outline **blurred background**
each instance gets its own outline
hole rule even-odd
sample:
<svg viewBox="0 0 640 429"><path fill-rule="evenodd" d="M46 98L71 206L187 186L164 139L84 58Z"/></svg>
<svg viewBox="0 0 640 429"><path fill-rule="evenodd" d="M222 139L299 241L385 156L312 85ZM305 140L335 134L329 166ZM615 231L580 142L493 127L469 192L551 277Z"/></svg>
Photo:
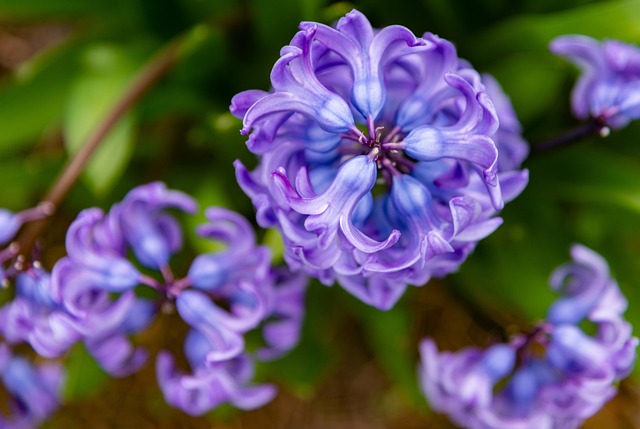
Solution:
<svg viewBox="0 0 640 429"><path fill-rule="evenodd" d="M533 145L578 125L569 112L569 95L578 70L546 50L549 41L558 35L576 33L640 43L640 0L610 1L582 0L366 0L355 2L307 0L0 0L0 207L17 210L33 206L43 196L63 166L129 86L140 69L166 47L179 43L177 59L165 74L116 125L66 200L60 213L44 235L43 260L48 268L63 254L65 229L81 209L93 206L105 207L122 198L131 187L157 179L195 196L202 206L223 205L253 218L251 203L235 183L232 161L240 157L249 167L256 164L239 133L241 123L227 112L231 96L245 89L268 89L270 68L303 19L330 24L355 7L365 14L376 28L399 23L420 34L428 30L456 43L460 56L470 61L479 71L493 74L509 94L522 123L525 136ZM581 242L605 256L630 303L626 317L640 330L640 120L604 139L592 138L569 147L532 155L525 163L531 178L528 188L503 210L504 226L482 242L457 274L408 291L397 307L386 313L364 306L338 287L328 288L312 282L307 299L308 310L302 342L287 358L258 367L258 379L278 383L281 393L270 405L247 414L225 406L202 418L192 418L165 405L156 383L152 359L139 374L118 381L103 374L79 345L68 354L66 402L44 428L287 428L376 429L451 428L445 417L431 413L417 386L418 341L432 335L441 349L454 350L470 345L482 346L526 328L543 317L554 296L547 286L551 270L567 260L570 243ZM635 375L620 385L620 395L586 424L588 428L640 428L640 393ZM165 315L135 341L155 351L165 348L180 351L186 328L177 316ZM174 261L174 272L184 273L192 256L207 245L190 234L184 252ZM260 231L258 235L280 255L282 248L274 231ZM184 221L186 232L202 218ZM0 302L11 295L4 290Z"/></svg>

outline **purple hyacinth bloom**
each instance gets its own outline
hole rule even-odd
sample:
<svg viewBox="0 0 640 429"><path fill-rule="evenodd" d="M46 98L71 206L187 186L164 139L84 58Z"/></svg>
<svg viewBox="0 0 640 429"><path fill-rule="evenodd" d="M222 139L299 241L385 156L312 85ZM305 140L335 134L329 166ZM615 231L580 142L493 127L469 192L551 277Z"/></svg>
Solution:
<svg viewBox="0 0 640 429"><path fill-rule="evenodd" d="M111 215L118 218L124 239L132 249L140 263L150 268L158 269L167 265L171 255L179 250L182 245L182 233L174 217L165 212L172 208L188 213L194 213L197 208L197 204L192 198L181 192L169 190L161 182L155 182L147 185L138 187L129 192L122 202L112 208Z"/></svg>
<svg viewBox="0 0 640 429"><path fill-rule="evenodd" d="M581 119L594 118L602 124L617 129L624 127L631 121L640 118L640 48L634 45L627 44L616 40L607 40L600 42L587 36L577 35L568 35L558 37L551 42L550 47L551 51L567 58L581 68L582 72L573 90L572 97L572 107L574 115Z"/></svg>
<svg viewBox="0 0 640 429"><path fill-rule="evenodd" d="M219 252L200 255L194 260L186 278L188 287L173 291L178 314L192 328L185 341L184 348L192 373L184 373L177 370L172 356L165 351L158 355L156 366L158 381L167 402L191 415L200 415L224 403L229 403L241 409L252 409L263 405L275 396L275 387L268 385L250 385L253 374L252 358L245 350L244 335L249 331L262 327L266 345L257 352L259 359L270 359L280 356L292 348L298 342L302 320L306 279L301 276L270 269L270 255L267 248L256 245L254 232L247 220L232 211L220 208L210 208L205 212L208 222L197 229L203 237L223 243L227 247Z"/></svg>
<svg viewBox="0 0 640 429"><path fill-rule="evenodd" d="M610 276L607 264L599 255L583 246L577 245L570 250L574 261L558 268L552 275L550 286L564 294L549 309L547 321L539 324L528 335L518 335L506 344L497 344L485 350L469 348L456 352L439 352L431 339L424 340L421 346L422 363L420 373L423 391L433 408L448 415L456 423L469 429L527 429L548 428L577 429L584 420L597 412L616 392L615 384L630 372L635 362L638 339L631 336L631 325L622 317L627 304L616 283ZM591 322L597 330L592 336L584 332L579 325L585 320Z"/></svg>
<svg viewBox="0 0 640 429"><path fill-rule="evenodd" d="M493 137L499 153L498 160L498 171L504 171L517 170L529 154L529 145L522 137L522 128L510 100L494 77L487 74L483 74L482 79L487 95L491 98L499 118L500 123L497 132Z"/></svg>
<svg viewBox="0 0 640 429"><path fill-rule="evenodd" d="M268 298L267 305L267 311L268 317L261 327L265 345L256 352L259 360L273 360L283 356L297 345L300 339L305 307L304 302L308 278L300 273L293 273L283 267L272 270L273 282L273 288Z"/></svg>
<svg viewBox="0 0 640 429"><path fill-rule="evenodd" d="M270 385L249 385L250 381L253 377L253 364L246 354L242 353L213 365L206 365L204 356L213 345L201 334L196 331L191 331L185 342L185 351L193 369L193 373L189 374L183 373L176 369L172 356L166 352L162 352L157 356L156 369L157 377L166 401L171 405L193 416L201 415L225 403L229 403L241 409L249 410L262 406L271 400L275 395L275 387Z"/></svg>
<svg viewBox="0 0 640 429"><path fill-rule="evenodd" d="M50 358L59 357L83 337L83 329L76 319L65 310L61 303L53 294L50 274L40 268L31 268L26 271L20 273L15 276L16 293L15 298L0 309L0 332L9 343L16 344L23 342L28 342L39 355Z"/></svg>
<svg viewBox="0 0 640 429"><path fill-rule="evenodd" d="M459 59L453 44L427 32L418 38L402 25L374 29L364 15L354 10L338 21L335 27L304 21L288 46L284 46L271 74L272 91L247 90L232 98L231 112L243 120L242 134L249 134L248 148L261 159L256 169L250 173L239 161L235 162L237 181L253 202L260 226L279 228L285 245L285 259L291 268L318 278L327 286L336 281L361 300L383 310L392 307L409 285L422 285L432 276L442 276L456 270L481 239L495 230L502 221L495 216L505 202L517 197L528 181L527 171L518 169L527 152L513 108L494 81L482 77L464 61Z"/></svg>
<svg viewBox="0 0 640 429"><path fill-rule="evenodd" d="M0 372L4 388L9 395L9 408L12 415L6 416L0 413L0 427L8 429L29 429L37 427L52 414L59 407L64 379L64 374L60 365L52 363L36 365L19 356L13 355L10 349L4 344L0 342Z"/></svg>
<svg viewBox="0 0 640 429"><path fill-rule="evenodd" d="M105 370L115 376L125 376L137 370L146 361L147 351L133 346L128 336L144 329L154 319L157 308L151 301L136 297L133 289L146 279L128 258L129 248L143 265L153 268L167 269L169 257L181 247L182 233L175 219L167 213L167 209L174 208L193 213L196 205L193 199L180 192L169 190L161 183L157 182L135 188L107 213L95 208L82 211L69 228L66 239L67 256L56 263L52 272L52 286L55 296L80 327L82 337L88 350Z"/></svg>
<svg viewBox="0 0 640 429"><path fill-rule="evenodd" d="M175 277L169 265L170 259L182 246L182 231L176 219L167 212L170 208L189 213L195 210L194 200L179 191L168 190L162 183L153 183L133 189L106 213L96 208L82 211L69 228L66 241L68 256L58 261L52 271L51 294L78 327L86 347L105 371L114 376L125 376L139 369L149 357L145 349L135 347L129 337L147 327L162 308L176 308L179 316L192 328L183 346L193 373L185 374L176 369L171 354L162 351L157 360L158 380L167 402L191 414L200 415L223 403L229 403L244 409L255 408L270 400L276 392L272 386L252 386L254 357L245 350L244 335L251 330L263 330L264 346L256 353L258 359L271 359L286 353L298 343L304 310L305 277L272 269L269 248L257 245L254 231L248 221L234 212L220 208L206 209L207 223L197 229L198 235L225 245L222 250L196 256L185 277ZM135 292L139 286L155 290L155 298L142 298ZM148 268L143 274L129 258ZM35 297L35 289L23 288Z"/></svg>

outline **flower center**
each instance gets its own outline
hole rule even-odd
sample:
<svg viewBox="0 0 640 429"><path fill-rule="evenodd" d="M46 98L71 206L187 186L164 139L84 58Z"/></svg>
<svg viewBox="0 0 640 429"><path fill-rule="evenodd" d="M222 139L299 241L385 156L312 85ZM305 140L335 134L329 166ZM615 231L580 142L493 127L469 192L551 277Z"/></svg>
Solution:
<svg viewBox="0 0 640 429"><path fill-rule="evenodd" d="M358 132L353 131L343 135L344 139L340 149L341 153L346 156L367 155L371 161L375 161L378 169L384 181L390 189L393 177L405 174L410 174L415 166L415 161L409 157L400 149L396 147L399 142L401 142L404 137L399 127L393 127L389 132L385 133L385 126L376 126L370 121L367 133L358 130Z"/></svg>

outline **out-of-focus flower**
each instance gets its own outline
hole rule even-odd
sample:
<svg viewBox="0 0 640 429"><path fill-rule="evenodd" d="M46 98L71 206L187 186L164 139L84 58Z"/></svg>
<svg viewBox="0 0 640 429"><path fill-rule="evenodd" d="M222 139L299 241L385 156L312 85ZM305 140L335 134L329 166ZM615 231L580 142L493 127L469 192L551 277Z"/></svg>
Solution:
<svg viewBox="0 0 640 429"><path fill-rule="evenodd" d="M255 204L259 225L279 228L285 244L285 258L290 267L319 278L326 285L336 281L361 300L384 310L392 307L408 285L423 285L433 275L441 276L456 270L480 239L492 233L502 221L495 216L505 202L517 196L528 182L527 172L518 169L527 152L518 136L519 126L508 101L491 79L487 90L479 74L457 55L453 44L430 33L417 37L401 25L374 30L365 17L355 10L339 20L335 28L304 21L289 45L284 47L271 73L272 92L249 90L234 96L230 111L243 120L242 134L250 134L247 145L261 159L257 168L251 173L238 161L235 165L238 182ZM498 97L496 106L490 99L489 91ZM504 115L505 125L498 127Z"/></svg>
<svg viewBox="0 0 640 429"><path fill-rule="evenodd" d="M187 278L190 289L175 291L177 311L185 322L192 328L185 342L184 348L192 373L182 373L176 370L172 356L165 351L158 356L156 366L158 380L167 402L191 415L200 415L223 403L229 403L241 409L252 409L263 405L274 397L276 391L272 385L249 385L253 375L253 358L245 351L244 334L264 323L263 332L266 346L258 352L258 359L276 358L289 350L298 342L304 307L305 278L274 270L270 266L270 255L267 248L256 245L254 232L248 222L236 213L221 208L211 208L205 213L209 222L198 229L200 235L223 243L227 248L220 252L200 255L193 261Z"/></svg>
<svg viewBox="0 0 640 429"><path fill-rule="evenodd" d="M21 226L21 222L18 216L10 211L4 209L0 209L0 245L2 245L9 241L16 233Z"/></svg>
<svg viewBox="0 0 640 429"><path fill-rule="evenodd" d="M608 126L616 129L626 126L628 122L640 118L640 48L615 40L607 40L600 42L587 36L577 35L559 36L550 43L550 50L556 54L566 57L580 67L582 72L574 88L572 95L572 107L574 115L581 119L593 118L604 126Z"/></svg>
<svg viewBox="0 0 640 429"><path fill-rule="evenodd" d="M147 359L146 350L134 347L128 339L129 335L143 330L154 318L159 305L149 300L137 297L133 289L140 284L149 283L153 287L161 287L160 283L141 273L129 259L128 251L132 251L142 265L154 269L160 269L167 282L171 283L168 265L169 257L181 247L182 233L175 220L166 212L170 208L188 212L194 212L197 204L185 194L167 189L162 183L157 182L135 188L106 214L99 209L87 209L80 213L67 232L66 245L68 256L58 261L52 271L52 281L54 293L68 312L76 318L82 329L84 340L88 350L105 370L115 376L124 376L136 371Z"/></svg>
<svg viewBox="0 0 640 429"><path fill-rule="evenodd" d="M256 408L272 398L275 392L272 386L250 386L254 358L245 349L244 335L251 330L264 328L265 345L257 354L259 359L275 358L291 349L298 341L304 310L305 277L272 269L270 252L266 247L258 246L252 226L237 213L221 208L208 208L205 213L208 222L196 230L203 237L224 244L224 250L196 256L185 277L175 277L168 262L181 247L183 231L168 209L191 213L195 211L196 203L187 194L167 189L162 183L152 183L132 190L106 213L98 209L88 209L80 213L68 230L66 243L68 256L57 262L52 273L52 293L79 328L88 350L110 375L123 376L135 371L147 360L147 351L133 346L128 336L144 330L162 307L175 306L179 315L192 328L185 344L185 351L193 373L186 374L175 369L172 355L162 351L157 360L158 381L168 403L196 416L226 402L241 408ZM135 289L140 286L156 290L156 297L138 297ZM133 256L144 270L129 260Z"/></svg>
<svg viewBox="0 0 640 429"><path fill-rule="evenodd" d="M564 294L549 309L546 322L540 323L529 334L516 336L507 344L497 344L485 350L468 348L455 353L439 352L431 339L424 340L421 347L422 363L420 373L423 390L434 409L446 413L455 423L469 429L574 429L600 409L616 392L615 383L630 373L636 358L637 338L631 336L631 325L622 318L627 304L616 283L610 276L607 264L599 255L579 244L572 248L573 261L557 269L551 277L551 286ZM596 327L595 335L587 335L579 325L586 320Z"/></svg>
<svg viewBox="0 0 640 429"><path fill-rule="evenodd" d="M12 344L28 342L38 354L45 357L52 358L60 356L79 340L83 337L83 329L78 320L68 313L52 293L51 276L41 268L31 268L15 276L16 293L14 299L0 308L0 331L5 340Z"/></svg>
<svg viewBox="0 0 640 429"><path fill-rule="evenodd" d="M9 348L4 343L0 343L0 374L4 388L9 395L9 410L11 415L7 416L0 414L0 427L8 429L31 429L37 427L52 414L59 406L64 379L64 375L60 365L52 363L36 365L31 363L24 358L13 354Z"/></svg>

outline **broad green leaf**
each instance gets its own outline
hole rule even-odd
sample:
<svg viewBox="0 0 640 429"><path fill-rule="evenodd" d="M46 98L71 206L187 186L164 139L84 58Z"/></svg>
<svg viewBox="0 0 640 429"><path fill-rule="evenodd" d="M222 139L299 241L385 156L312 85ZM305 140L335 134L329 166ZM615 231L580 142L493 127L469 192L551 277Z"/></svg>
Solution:
<svg viewBox="0 0 640 429"><path fill-rule="evenodd" d="M251 0L253 10L255 14L256 26L259 36L259 41L265 46L281 46L289 41L297 30L299 22L303 20L317 20L322 6L325 0Z"/></svg>
<svg viewBox="0 0 640 429"><path fill-rule="evenodd" d="M283 383L291 389L299 396L309 398L317 387L322 377L327 374L332 364L337 361L337 348L332 342L331 335L336 326L336 322L340 320L336 313L343 309L331 301L335 298L335 291L312 281L307 290L305 319L300 343L291 352L281 359L265 363L260 366L268 377Z"/></svg>
<svg viewBox="0 0 640 429"><path fill-rule="evenodd" d="M137 69L135 60L129 57L125 50L116 46L100 45L87 50L85 57L85 72L74 82L66 108L63 128L66 146L71 154L75 154L82 146L114 105L122 96ZM131 157L135 137L134 116L130 111L111 130L92 157L85 170L83 178L95 194L101 195L108 191L126 167Z"/></svg>
<svg viewBox="0 0 640 429"><path fill-rule="evenodd" d="M5 18L30 18L44 16L59 15L63 16L82 14L89 12L96 13L104 9L109 6L110 2L106 0L0 0L0 17Z"/></svg>
<svg viewBox="0 0 640 429"><path fill-rule="evenodd" d="M91 355L87 351L84 345L78 344L71 350L66 359L66 379L64 396L65 400L71 401L76 399L85 398L89 395L98 392L110 378L98 365Z"/></svg>
<svg viewBox="0 0 640 429"><path fill-rule="evenodd" d="M556 101L561 90L564 76L557 69L555 58L547 54L528 53L528 54L516 54L494 62L491 66L491 71L510 98L521 122L528 123L548 111L550 106Z"/></svg>
<svg viewBox="0 0 640 429"><path fill-rule="evenodd" d="M408 310L403 306L402 301L389 311L382 311L359 302L354 303L353 307L361 318L363 328L369 344L377 361L392 381L400 387L400 391L416 406L423 407L424 399L419 389L416 375L417 363L414 357L416 353L416 345L409 342L411 327L411 322Z"/></svg>
<svg viewBox="0 0 640 429"><path fill-rule="evenodd" d="M614 38L630 41L640 40L640 0L613 1L599 2L555 13L535 15L523 15L510 18L503 24L495 26L485 34L470 40L464 52L474 53L472 60L485 63L517 53L546 51L548 43L555 37L564 34L584 34L598 38Z"/></svg>
<svg viewBox="0 0 640 429"><path fill-rule="evenodd" d="M200 184L193 193L193 196L201 207L195 216L188 216L186 220L187 227L185 229L189 243L193 249L200 253L216 252L226 248L224 244L200 237L195 231L198 226L208 222L205 216L206 208L215 206L230 208L234 206L228 195L225 191L226 189L222 181L215 175L209 175L201 178Z"/></svg>
<svg viewBox="0 0 640 429"><path fill-rule="evenodd" d="M77 58L83 46L75 41L70 41L48 49L20 67L17 74L0 87L0 150L0 157L4 157L8 153L27 145L31 144L48 129L57 124L63 115L60 106L64 105L69 89L79 70Z"/></svg>

